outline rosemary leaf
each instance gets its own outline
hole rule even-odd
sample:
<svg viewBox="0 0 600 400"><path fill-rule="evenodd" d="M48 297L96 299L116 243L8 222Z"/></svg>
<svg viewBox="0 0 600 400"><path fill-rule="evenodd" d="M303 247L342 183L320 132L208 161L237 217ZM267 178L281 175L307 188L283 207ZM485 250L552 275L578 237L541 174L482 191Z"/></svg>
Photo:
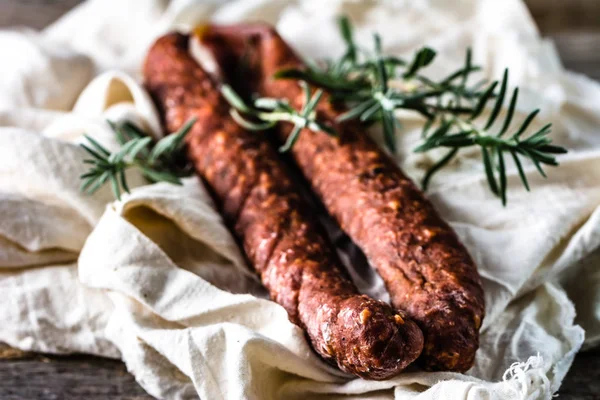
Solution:
<svg viewBox="0 0 600 400"><path fill-rule="evenodd" d="M500 137L507 131L509 127L513 117L516 106L519 90L518 88L515 88L508 108L507 115L504 122L502 129L500 131L497 136Z"/></svg>
<svg viewBox="0 0 600 400"><path fill-rule="evenodd" d="M496 119L503 105L505 94L507 89L508 79L508 69L505 69L504 74L501 85L500 91L497 98L493 109L484 128L484 131L488 129L492 126Z"/></svg>
<svg viewBox="0 0 600 400"><path fill-rule="evenodd" d="M307 90L305 91L306 101L305 105L305 109L303 113L305 117L308 117L311 112L316 108L317 104L320 100L324 92L321 90L317 90L312 98L310 97L311 95L310 90L306 84L306 86Z"/></svg>
<svg viewBox="0 0 600 400"><path fill-rule="evenodd" d="M87 187L87 192L88 194L92 194L96 192L109 178L111 174L111 171L105 171L96 179L94 181L93 185L91 185L88 189Z"/></svg>
<svg viewBox="0 0 600 400"><path fill-rule="evenodd" d="M365 111L371 107L376 104L376 100L370 99L362 103L361 103L353 108L342 114L337 118L337 121L340 122L357 118L361 118L361 116Z"/></svg>
<svg viewBox="0 0 600 400"><path fill-rule="evenodd" d="M481 147L482 155L485 171L489 186L491 190L494 194L498 195L498 188L494 174L493 169L492 163L490 158L489 153L486 147Z"/></svg>
<svg viewBox="0 0 600 400"><path fill-rule="evenodd" d="M566 149L559 146L552 145L548 144L549 145L545 145L538 148L538 151L545 153L556 154L563 154L568 153Z"/></svg>
<svg viewBox="0 0 600 400"><path fill-rule="evenodd" d="M170 172L166 171L160 171L154 170L150 168L142 166L141 169L144 175L149 179L154 182L160 182L162 181L178 185L182 185L181 180L177 176Z"/></svg>
<svg viewBox="0 0 600 400"><path fill-rule="evenodd" d="M370 120L374 117L377 112L381 110L381 106L379 103L375 102L375 104L374 104L364 112L362 114L360 117L360 121L363 122Z"/></svg>
<svg viewBox="0 0 600 400"><path fill-rule="evenodd" d="M527 179L520 161L515 151L510 152L513 158L515 165L517 169L522 182L527 191L531 191Z"/></svg>
<svg viewBox="0 0 600 400"><path fill-rule="evenodd" d="M247 113L251 113L252 110L250 109L238 94L234 91L232 87L224 83L221 87L221 92L230 105L235 108L242 112Z"/></svg>
<svg viewBox="0 0 600 400"><path fill-rule="evenodd" d="M538 160L533 157L530 157L531 160L542 177L547 178L547 176L541 165L541 164Z"/></svg>
<svg viewBox="0 0 600 400"><path fill-rule="evenodd" d="M126 181L125 172L124 168L119 171L119 177L120 183L123 188L125 192L130 193L130 190Z"/></svg>
<svg viewBox="0 0 600 400"><path fill-rule="evenodd" d="M260 131L264 130L269 129L275 126L276 124L275 122L269 121L258 123L252 122L247 120L235 109L231 109L230 114L236 123L246 129L253 131Z"/></svg>
<svg viewBox="0 0 600 400"><path fill-rule="evenodd" d="M385 110L381 110L384 132L384 139L388 148L393 152L397 151L396 150L395 133L395 129L394 116L392 112Z"/></svg>
<svg viewBox="0 0 600 400"><path fill-rule="evenodd" d="M100 161L107 161L107 159L105 156L101 155L89 147L83 144L81 144L81 147L96 159ZM89 141L89 138L86 134L85 136Z"/></svg>
<svg viewBox="0 0 600 400"><path fill-rule="evenodd" d="M112 191L116 199L119 200L121 199L119 185L117 178L115 175L110 175L110 179L111 183Z"/></svg>
<svg viewBox="0 0 600 400"><path fill-rule="evenodd" d="M151 144L152 140L150 137L146 137L135 140L134 138L131 148L128 149L127 154L133 161L143 149L144 151ZM152 157L149 158L152 160Z"/></svg>
<svg viewBox="0 0 600 400"><path fill-rule="evenodd" d="M183 139L191 129L197 118L192 118L182 126L178 132L166 136L159 141L151 150L148 158L150 163L153 163L161 157L169 155L179 150L183 143ZM136 148L132 149L132 153L135 152ZM140 148L146 147L144 145Z"/></svg>
<svg viewBox="0 0 600 400"><path fill-rule="evenodd" d="M289 135L284 145L279 148L279 151L283 153L289 151L296 142L298 140L301 129L299 126L295 126L292 131Z"/></svg>
<svg viewBox="0 0 600 400"><path fill-rule="evenodd" d="M473 120L479 116L485 107L485 106L489 100L493 95L494 90L498 83L497 81L494 81L488 88L481 96L473 112L470 117L471 120Z"/></svg>
<svg viewBox="0 0 600 400"><path fill-rule="evenodd" d="M94 139L91 137L87 135L84 135L84 136L96 150L104 156L106 157L107 156L111 153Z"/></svg>
<svg viewBox="0 0 600 400"><path fill-rule="evenodd" d="M503 205L506 205L507 178L506 173L504 159L502 151L497 151L498 157L499 183L500 181L499 190L501 199Z"/></svg>
<svg viewBox="0 0 600 400"><path fill-rule="evenodd" d="M445 156L433 165L426 173L422 180L422 184L423 190L427 190L430 181L433 175L451 161L457 153L459 149L455 148L448 152Z"/></svg>
<svg viewBox="0 0 600 400"><path fill-rule="evenodd" d="M432 49L428 47L424 47L418 51L414 58L412 62L404 74L404 78L412 78L420 69L425 67L431 63L434 59L437 53Z"/></svg>
<svg viewBox="0 0 600 400"><path fill-rule="evenodd" d="M519 138L526 130L532 121L537 115L540 111L541 110L537 109L528 115L519 129L513 136L515 138Z"/></svg>

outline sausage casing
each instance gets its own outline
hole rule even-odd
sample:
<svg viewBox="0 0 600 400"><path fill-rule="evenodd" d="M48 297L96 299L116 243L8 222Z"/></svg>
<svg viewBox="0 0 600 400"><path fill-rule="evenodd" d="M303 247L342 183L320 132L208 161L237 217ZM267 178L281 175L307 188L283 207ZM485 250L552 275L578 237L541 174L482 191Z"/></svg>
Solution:
<svg viewBox="0 0 600 400"><path fill-rule="evenodd" d="M221 96L216 82L197 64L188 52L189 36L173 33L160 38L149 51L144 67L145 84L161 113L166 130L174 131L193 116L197 119L187 137L188 153L198 173L212 191L226 221L242 244L248 259L259 274L272 299L285 308L291 321L304 328L314 349L321 357L345 371L369 379L385 379L395 375L417 358L423 347L423 338L420 329L402 313L394 312L389 305L360 294L343 269L335 253L301 195L297 186L262 133L248 132L237 125L229 115L229 106Z"/></svg>
<svg viewBox="0 0 600 400"><path fill-rule="evenodd" d="M325 95L316 110L319 119L336 127L340 138L333 138L323 133L303 129L297 142L291 150L294 160L325 206L341 227L362 250L383 279L395 307L406 312L419 324L425 336L425 346L420 362L424 369L466 371L472 366L479 343L479 330L484 314L484 300L481 282L475 264L453 230L439 215L423 194L384 152L362 131L363 127L353 121L338 124L335 119L347 110L331 105ZM274 79L273 74L283 68L304 68L302 62L276 32L266 24L228 26L211 26L202 33L201 40L210 49L232 83L239 91L248 94L255 92L263 96L289 99L294 108L301 109L303 102L303 92L295 81ZM292 128L289 124L279 124L279 140L285 140ZM236 70L241 64L245 75L240 75Z"/></svg>

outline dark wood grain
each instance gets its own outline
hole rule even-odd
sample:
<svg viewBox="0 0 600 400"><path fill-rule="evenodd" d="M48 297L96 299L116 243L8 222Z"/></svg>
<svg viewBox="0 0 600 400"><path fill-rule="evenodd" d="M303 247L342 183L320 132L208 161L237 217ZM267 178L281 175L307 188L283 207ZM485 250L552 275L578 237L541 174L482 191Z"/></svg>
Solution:
<svg viewBox="0 0 600 400"><path fill-rule="evenodd" d="M66 12L83 1L81 0L0 0L0 27L13 26L25 26L37 29L41 29L53 22Z"/></svg>
<svg viewBox="0 0 600 400"><path fill-rule="evenodd" d="M600 347L586 352L582 352L578 354L561 387L559 393L559 399L586 400L596 400L600 399Z"/></svg>
<svg viewBox="0 0 600 400"><path fill-rule="evenodd" d="M597 0L525 0L540 30L543 34L550 35L558 34L564 32L584 30L600 30L600 2Z"/></svg>
<svg viewBox="0 0 600 400"><path fill-rule="evenodd" d="M153 398L146 394L127 371L122 362L90 356L76 355L67 357L47 355L47 356L27 354L8 360L0 361L0 400L51 400L74 399L96 400L105 399L130 400L148 400ZM574 363L559 392L559 399L572 400L600 400L600 348L595 350L578 354Z"/></svg>
<svg viewBox="0 0 600 400"><path fill-rule="evenodd" d="M89 356L78 355L65 357L29 355L24 358L0 361L0 400L52 400L75 399L98 400L110 399L127 400L144 400L153 399L135 381L132 375L128 373L123 363L118 361Z"/></svg>
<svg viewBox="0 0 600 400"><path fill-rule="evenodd" d="M594 79L600 80L600 31L588 30L584 31L566 31L552 36L562 60L564 66L568 69L585 74ZM597 2L600 6L600 1Z"/></svg>
<svg viewBox="0 0 600 400"><path fill-rule="evenodd" d="M5 350L0 352L0 400L75 399L97 400L104 399L131 400L151 399L127 372L124 364L118 361L80 355L66 357L34 355ZM600 81L600 0L525 0L543 35L552 39L555 43L564 65L571 70L583 73ZM0 27L13 26L27 26L40 29L52 22L69 9L78 4L82 0L0 0ZM600 348L595 350L578 354L561 388L559 399L578 400L600 400Z"/></svg>

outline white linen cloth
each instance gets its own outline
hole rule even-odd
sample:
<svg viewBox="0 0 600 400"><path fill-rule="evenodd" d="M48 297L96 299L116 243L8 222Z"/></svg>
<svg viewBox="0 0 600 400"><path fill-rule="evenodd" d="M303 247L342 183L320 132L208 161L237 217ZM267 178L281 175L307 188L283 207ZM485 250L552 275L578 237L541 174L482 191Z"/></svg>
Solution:
<svg viewBox="0 0 600 400"><path fill-rule="evenodd" d="M579 347L600 342L600 153L599 121L600 85L563 69L551 42L541 39L523 3L516 0L434 0L365 2L241 0L232 2L139 0L93 0L83 4L40 33L18 28L0 32L0 216L0 341L20 349L56 353L82 352L123 359L138 382L156 398L249 399L363 398L378 399L548 399L557 391ZM373 30L382 33L386 52L403 56L426 43L440 52L429 74L444 74L459 66L469 45L487 78L499 78L505 65L510 67L511 83L522 87L521 112L541 107L540 122L553 121L553 139L571 150L545 180L528 167L531 194L524 190L513 168L509 175L509 203L505 209L489 191L476 152L462 151L458 160L434 179L428 196L456 230L478 264L485 288L487 307L476 364L467 374L422 372L413 367L393 380L378 383L350 377L324 364L309 348L301 329L290 323L282 307L268 300L197 178L188 178L182 187L163 183L149 185L134 171L128 177L134 192L115 202L106 186L91 197L78 192L85 154L78 144L86 132L113 149L117 145L105 120L131 119L160 136L159 118L139 79L144 54L155 38L173 28L189 29L198 23L267 20L304 55L320 58L342 50L334 16L346 12L355 22L359 41L368 46ZM440 154L417 155L410 151L418 141L420 121L411 114L399 114L404 127L398 136L399 164L416 180ZM385 299L379 279L354 273L359 288Z"/></svg>

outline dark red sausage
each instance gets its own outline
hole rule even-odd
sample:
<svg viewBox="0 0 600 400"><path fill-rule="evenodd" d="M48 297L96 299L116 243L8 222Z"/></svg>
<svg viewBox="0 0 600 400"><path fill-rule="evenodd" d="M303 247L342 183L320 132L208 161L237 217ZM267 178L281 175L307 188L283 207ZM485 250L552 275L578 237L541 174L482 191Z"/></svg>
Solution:
<svg viewBox="0 0 600 400"><path fill-rule="evenodd" d="M305 329L315 351L326 360L344 371L369 379L385 379L396 375L421 354L423 339L420 329L402 313L396 313L389 305L360 294L341 266L332 248L292 180L263 134L243 130L229 117L229 107L222 97L216 84L188 53L189 36L173 33L160 38L149 51L144 68L146 86L156 102L168 131L174 131L192 117L198 118L187 138L188 153L197 171L214 193L225 219L242 243L248 259L259 274L271 297L286 309L291 321Z"/></svg>
<svg viewBox="0 0 600 400"><path fill-rule="evenodd" d="M424 195L384 152L362 131L362 127L354 121L336 125L334 120L345 110L334 108L325 97L318 107L319 118L336 126L341 139L332 138L323 133L304 129L292 151L293 158L328 210L342 228L364 252L385 282L394 306L405 311L419 324L425 335L425 346L420 363L427 369L465 371L472 367L479 342L479 330L484 314L484 299L480 278L473 261L448 224L444 222ZM211 50L227 76L238 90L246 93L257 92L261 95L288 99L298 109L303 105L303 94L296 81L275 80L271 77L275 72L286 67L303 68L301 61L275 31L267 25L258 24L226 27L212 26L203 32L201 40ZM282 124L278 127L280 140L284 140L293 128L288 124ZM244 76L235 70L243 65Z"/></svg>

